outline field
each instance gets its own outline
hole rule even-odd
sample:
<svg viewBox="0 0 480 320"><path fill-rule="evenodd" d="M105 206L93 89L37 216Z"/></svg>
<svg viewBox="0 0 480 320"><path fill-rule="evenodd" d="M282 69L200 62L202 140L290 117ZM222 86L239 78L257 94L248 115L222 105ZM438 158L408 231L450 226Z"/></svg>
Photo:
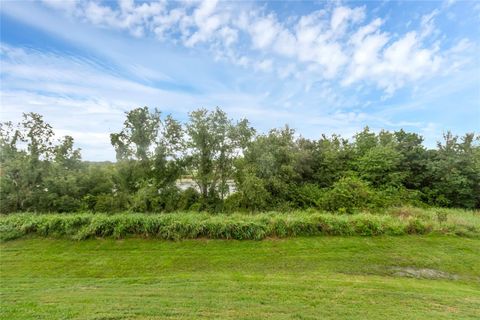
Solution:
<svg viewBox="0 0 480 320"><path fill-rule="evenodd" d="M478 212L461 210L398 208L381 214L336 215L313 212L220 215L189 213L164 215L128 214L18 214L0 217L1 257L0 319L332 319L480 319L480 217Z"/></svg>
<svg viewBox="0 0 480 320"><path fill-rule="evenodd" d="M273 239L261 241L207 240L162 241L145 239L75 241L51 239L27 239L1 243L2 260L1 319L272 319L478 319L480 315L480 239L433 235L428 236L374 237L303 237L288 239Z"/></svg>

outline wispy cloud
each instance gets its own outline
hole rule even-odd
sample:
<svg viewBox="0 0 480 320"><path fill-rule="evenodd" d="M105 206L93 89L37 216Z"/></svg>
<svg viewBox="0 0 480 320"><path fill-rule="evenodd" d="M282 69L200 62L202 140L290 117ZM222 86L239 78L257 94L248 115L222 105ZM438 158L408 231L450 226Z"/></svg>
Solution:
<svg viewBox="0 0 480 320"><path fill-rule="evenodd" d="M393 34L383 29L384 20L380 18L367 19L366 6L350 6L343 5L331 6L302 15L279 19L276 13L250 3L249 4L213 1L176 3L119 1L118 5L88 1L77 2L60 6L55 2L47 1L46 4L88 23L112 29L124 30L137 37L153 36L162 41L181 42L185 47L206 46L218 58L225 58L249 68L266 72L282 72L290 62L294 62L301 73L308 73L317 80L329 79L349 86L362 82L372 83L390 95L399 89L420 79L434 76L451 65L461 63L461 57L448 55L450 48L441 48L441 43L428 41L431 37L437 37L439 31L435 26L435 17L440 13L437 8L421 17L417 28L401 34ZM260 55L261 59L248 59L243 57Z"/></svg>
<svg viewBox="0 0 480 320"><path fill-rule="evenodd" d="M57 129L57 135L71 134L82 148L85 159L115 159L107 133L119 130L126 110L142 105L158 108L184 121L193 108L222 106L234 118L248 117L260 131L289 123L305 136L315 138L322 133L339 133L348 137L367 124L375 130L406 128L425 133L431 145L444 129L471 130L479 115L479 95L474 93L479 84L480 62L476 56L480 38L473 33L459 32L454 34L441 23L447 9L441 4L410 15L408 26L403 29L391 26L406 25L405 21L394 21L386 4L382 10L367 4L330 2L312 6L301 12L282 11L273 5L254 2L162 2L43 1L39 3L8 2L2 5L0 13L33 30L40 30L45 40L52 40L53 45L30 45L3 36L1 47L1 119L18 120L22 112L34 111L42 113ZM448 110L452 101L461 106ZM13 29L2 27L7 37ZM449 8L461 7L461 3L454 3ZM468 115L465 121L458 120L461 115Z"/></svg>

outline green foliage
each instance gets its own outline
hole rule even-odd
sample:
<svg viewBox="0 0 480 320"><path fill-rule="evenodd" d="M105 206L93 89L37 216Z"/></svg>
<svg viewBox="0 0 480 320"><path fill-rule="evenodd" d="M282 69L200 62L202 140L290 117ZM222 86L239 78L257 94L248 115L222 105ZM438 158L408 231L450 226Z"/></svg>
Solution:
<svg viewBox="0 0 480 320"><path fill-rule="evenodd" d="M299 186L296 190L296 195L295 200L296 206L304 209L309 208L322 208L322 201L324 198L325 190L321 189L315 184L306 184Z"/></svg>
<svg viewBox="0 0 480 320"><path fill-rule="evenodd" d="M112 144L115 148L117 156L117 160L122 160L131 159L132 157L141 161L147 161L151 156L152 150L152 146L156 143L156 139L161 125L160 112L157 110L151 113L147 107L133 109L126 113L126 118L123 130L119 133L111 133L111 140Z"/></svg>
<svg viewBox="0 0 480 320"><path fill-rule="evenodd" d="M65 136L56 146L52 140L54 135L52 127L44 121L41 115L34 113L23 114L23 121L14 126L11 122L3 123L0 129L0 161L1 168L0 175L0 206L1 212L23 211L71 211L80 209L80 203L76 199L77 194L76 175L81 168L80 149L73 149L73 137Z"/></svg>
<svg viewBox="0 0 480 320"><path fill-rule="evenodd" d="M181 192L179 201L178 205L178 209L184 211L193 210L193 206L199 201L200 197L199 193L194 189L192 188L188 188L188 189L182 192Z"/></svg>
<svg viewBox="0 0 480 320"><path fill-rule="evenodd" d="M336 135L329 137L323 135L318 141L303 142L299 140L302 152L307 155L302 156L304 162L309 160L309 169L304 169L303 180L312 182L323 188L331 187L334 183L347 174L350 169L355 153L352 145L347 142L349 141Z"/></svg>
<svg viewBox="0 0 480 320"><path fill-rule="evenodd" d="M434 205L438 205L448 207L459 207L472 208L479 207L480 175L479 165L480 161L480 147L475 142L473 134L466 134L460 142L457 136L454 136L449 132L444 135L444 143L438 143L438 151L429 153L430 160L427 165L428 170L431 183L425 186L424 190L428 202Z"/></svg>
<svg viewBox="0 0 480 320"><path fill-rule="evenodd" d="M364 210L375 206L375 193L366 183L359 179L354 177L345 177L334 183L333 187L325 193L321 201L321 206L327 210L332 211L337 211L351 214L355 212L355 211Z"/></svg>
<svg viewBox="0 0 480 320"><path fill-rule="evenodd" d="M419 207L425 207L426 205L421 201L422 193L416 190L411 190L404 187L395 187L391 186L382 189L376 190L376 196L375 200L376 202L376 206L380 208L397 207L407 205L413 205Z"/></svg>
<svg viewBox="0 0 480 320"><path fill-rule="evenodd" d="M158 190L154 187L152 183L146 181L137 191L133 196L132 199L131 209L138 212L152 212L159 211L160 196Z"/></svg>
<svg viewBox="0 0 480 320"><path fill-rule="evenodd" d="M53 200L52 206L53 205L52 211L59 212L73 212L78 211L80 210L82 205L81 201L72 197L68 195L61 195L63 196L56 197Z"/></svg>
<svg viewBox="0 0 480 320"><path fill-rule="evenodd" d="M259 211L264 210L268 208L268 203L270 199L270 195L266 189L264 181L255 175L250 173L248 173L243 176L239 182L238 191L237 193L227 198L228 205L229 211L233 211L241 209L251 211Z"/></svg>
<svg viewBox="0 0 480 320"><path fill-rule="evenodd" d="M181 197L179 191L176 187L170 186L171 187L166 187L162 189L157 190L157 191L159 195L158 207L157 211L167 212L171 212L177 210L178 210Z"/></svg>
<svg viewBox="0 0 480 320"><path fill-rule="evenodd" d="M140 214L128 213L110 215L86 213L72 214L17 214L0 217L0 238L6 240L33 234L46 237L66 237L76 239L83 239L95 237L104 237L123 238L129 236L148 237L171 240L201 238L219 239L258 240L268 237L284 237L326 235L339 235L343 236L358 235L366 236L416 234L425 234L433 232L473 236L480 237L480 217L477 212L463 212L447 211L440 222L437 211L404 208L386 214L372 214L334 215L327 213L300 211L289 213L277 213L214 215L203 213ZM99 199L97 205L106 201Z"/></svg>
<svg viewBox="0 0 480 320"><path fill-rule="evenodd" d="M194 179L200 187L200 194L204 203L209 202L218 196L222 201L227 193L227 180L232 176L233 164L236 154L246 147L254 133L254 129L250 127L246 119L236 123L227 118L227 114L219 108L214 109L216 110L210 112L205 109L201 109L194 111L189 114L190 120L186 127L188 138L186 142L187 150L186 162Z"/></svg>
<svg viewBox="0 0 480 320"><path fill-rule="evenodd" d="M192 112L185 126L170 116L162 117L160 111L143 107L128 111L121 131L110 136L117 155L117 163L105 162L94 163L82 161L80 149L76 149L73 138L67 136L55 142L52 127L37 113L24 114L21 123L4 122L0 126L0 213L22 212L71 212L81 210L104 212L128 210L146 212L168 212L180 210L219 212L247 211L252 212L269 210L286 211L311 208L343 213L405 205L471 208L480 208L480 138L472 133L459 137L447 132L435 149L425 149L422 136L401 130L373 132L367 127L350 140L334 135L313 140L298 137L293 129L287 126L257 135L246 119L236 122L228 118L227 114L219 108L212 111L201 109ZM198 192L191 190L180 192L175 185L180 177L190 177L199 188ZM232 194L229 190L234 182L236 191Z"/></svg>
<svg viewBox="0 0 480 320"><path fill-rule="evenodd" d="M123 211L131 207L131 202L128 195L124 193L116 193L114 194L101 194L96 196L95 199L94 211L106 213L111 212L116 212Z"/></svg>
<svg viewBox="0 0 480 320"><path fill-rule="evenodd" d="M392 186L400 186L403 180L403 174L399 170L399 166L403 159L400 153L390 146L376 146L366 151L364 155L357 159L355 163L359 176L365 181L368 182L375 187Z"/></svg>

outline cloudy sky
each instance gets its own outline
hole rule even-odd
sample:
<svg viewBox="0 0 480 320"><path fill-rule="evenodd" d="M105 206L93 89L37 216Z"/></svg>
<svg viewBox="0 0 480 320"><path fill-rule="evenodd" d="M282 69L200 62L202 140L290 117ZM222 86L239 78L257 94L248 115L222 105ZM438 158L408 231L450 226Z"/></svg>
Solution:
<svg viewBox="0 0 480 320"><path fill-rule="evenodd" d="M317 139L322 133L339 133L348 138L367 124L375 130L401 128L423 134L429 147L448 129L458 134L480 130L480 3L472 1L406 1L402 2L374 1L257 2L239 1L222 2L108 1L73 1L47 0L38 2L22 1L2 1L0 6L1 30L1 90L1 121L18 121L23 112L39 112L55 128L58 135L73 135L86 160L114 160L114 151L109 142L109 133L120 130L124 117L124 112L138 106L156 107L182 121L187 119L188 112L196 108L221 106L233 118L247 117L260 132L288 123L304 136Z"/></svg>

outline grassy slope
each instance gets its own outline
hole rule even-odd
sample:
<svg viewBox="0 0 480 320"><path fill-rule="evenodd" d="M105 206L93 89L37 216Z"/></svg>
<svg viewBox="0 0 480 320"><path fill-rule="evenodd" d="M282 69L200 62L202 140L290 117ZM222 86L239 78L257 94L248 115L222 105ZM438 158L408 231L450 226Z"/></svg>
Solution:
<svg viewBox="0 0 480 320"><path fill-rule="evenodd" d="M205 240L188 240L176 242L137 239L115 240L91 240L76 242L66 240L36 239L17 240L1 244L1 318L6 319L190 319L204 318L235 319L474 319L480 318L480 240L447 236L403 236L399 237L316 237L261 241ZM426 278L416 279L396 275L394 267L428 268L446 272L459 278L455 280L443 278Z"/></svg>

